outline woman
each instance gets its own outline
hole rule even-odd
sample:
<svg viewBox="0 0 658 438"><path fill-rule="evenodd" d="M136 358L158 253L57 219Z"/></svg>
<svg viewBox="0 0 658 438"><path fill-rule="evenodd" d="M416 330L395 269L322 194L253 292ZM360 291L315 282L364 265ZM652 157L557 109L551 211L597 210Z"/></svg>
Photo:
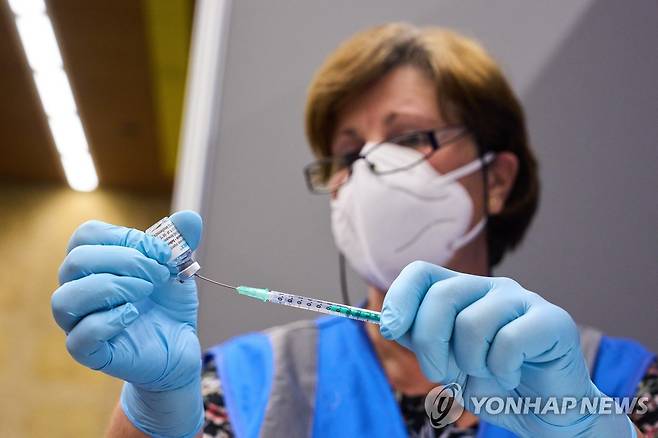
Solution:
<svg viewBox="0 0 658 438"><path fill-rule="evenodd" d="M337 317L303 322L237 338L211 349L204 357L202 374L196 327L197 299L195 281L176 282L164 265L171 254L164 243L138 231L96 222L85 223L73 234L52 302L55 319L67 333L67 346L76 361L126 381L110 430L110 436L193 436L203 426L205 436L508 436L639 436L639 425L651 435L656 413L646 408L634 416L635 426L624 412L585 412L573 407L562 411L496 412L482 408L484 397L567 401L604 400L647 392L656 397L656 366L653 355L634 342L604 337L592 330L579 331L567 313L509 279L488 277L491 270L522 238L538 204L538 183L535 159L529 147L522 108L496 65L476 42L445 30L389 24L359 33L336 50L320 69L310 87L306 113L307 137L318 160L305 169L310 190L331 196L333 233L338 248L369 285L367 308L383 311L381 329ZM180 212L171 217L192 248L198 246L202 221L192 212ZM439 383L463 398L467 413L433 406ZM428 415L423 404L429 392ZM201 373L204 400L199 391Z"/></svg>

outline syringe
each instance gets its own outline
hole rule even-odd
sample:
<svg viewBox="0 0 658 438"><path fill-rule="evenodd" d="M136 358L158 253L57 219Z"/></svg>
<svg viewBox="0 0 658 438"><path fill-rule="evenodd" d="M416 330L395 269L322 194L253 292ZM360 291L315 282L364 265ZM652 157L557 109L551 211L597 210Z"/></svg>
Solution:
<svg viewBox="0 0 658 438"><path fill-rule="evenodd" d="M380 312L350 306L284 292L269 290L269 289L244 286L233 286L215 281L195 273L195 276L205 281L227 288L235 290L240 294L266 302L279 304L313 311L328 314L345 317L375 324L380 324Z"/></svg>
<svg viewBox="0 0 658 438"><path fill-rule="evenodd" d="M322 313L340 316L380 325L380 313L373 311L350 306L278 291L272 291L268 289L243 286L233 286L215 281L198 274L201 267L193 258L191 249L174 224L169 218L165 217L149 228L145 232L166 242L172 251L168 265L176 272L178 280L183 281L193 276L214 284L237 291L241 295L248 296L262 301L290 306Z"/></svg>

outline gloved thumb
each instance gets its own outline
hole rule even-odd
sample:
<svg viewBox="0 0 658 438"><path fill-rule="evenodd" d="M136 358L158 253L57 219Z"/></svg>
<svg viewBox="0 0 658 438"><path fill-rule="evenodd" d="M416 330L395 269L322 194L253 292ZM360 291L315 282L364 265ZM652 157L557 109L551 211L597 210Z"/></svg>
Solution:
<svg viewBox="0 0 658 438"><path fill-rule="evenodd" d="M197 212L190 210L185 210L174 213L170 218L170 219L182 236L192 250L195 250L198 246L202 237L203 222L201 217Z"/></svg>
<svg viewBox="0 0 658 438"><path fill-rule="evenodd" d="M392 284L385 296L382 310L380 331L385 338L391 340L396 340L409 331L414 322L419 307L429 289L436 283L460 275L456 272L422 261L415 261L406 266Z"/></svg>

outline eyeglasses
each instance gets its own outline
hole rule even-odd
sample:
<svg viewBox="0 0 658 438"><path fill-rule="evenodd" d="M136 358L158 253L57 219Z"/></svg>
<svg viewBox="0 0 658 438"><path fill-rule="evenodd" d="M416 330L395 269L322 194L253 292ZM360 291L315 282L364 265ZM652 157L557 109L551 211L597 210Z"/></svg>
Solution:
<svg viewBox="0 0 658 438"><path fill-rule="evenodd" d="M312 193L321 194L333 193L349 180L353 164L360 159L364 159L372 172L378 175L389 174L410 169L428 158L441 147L462 138L468 132L464 126L449 126L438 130L418 131L412 132L395 137L369 147L365 153L360 151L339 156L333 156L315 161L304 167L304 174L308 188ZM413 156L408 162L394 166L377 166L369 157L374 157L383 144L393 144L416 151L421 153Z"/></svg>

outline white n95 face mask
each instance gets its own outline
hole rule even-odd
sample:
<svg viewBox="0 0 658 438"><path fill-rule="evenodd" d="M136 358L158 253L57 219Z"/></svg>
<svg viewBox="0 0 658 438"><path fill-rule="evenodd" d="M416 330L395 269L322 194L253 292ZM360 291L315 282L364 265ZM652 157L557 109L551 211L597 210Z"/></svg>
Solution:
<svg viewBox="0 0 658 438"><path fill-rule="evenodd" d="M336 198L331 201L331 212L332 229L336 245L353 267L366 281L385 292L405 266L418 259L442 266L451 259L455 252L475 238L484 227L485 218L468 231L473 215L473 204L467 191L457 180L481 168L483 162L478 159L442 176L425 160L408 169L388 174L376 174L369 168L373 164L380 173L390 169L399 169L417 162L423 157L419 151L391 144L380 144L374 149L375 144L366 144L362 151L368 157L354 162L350 178L340 189ZM488 163L494 156L488 153L483 160Z"/></svg>

